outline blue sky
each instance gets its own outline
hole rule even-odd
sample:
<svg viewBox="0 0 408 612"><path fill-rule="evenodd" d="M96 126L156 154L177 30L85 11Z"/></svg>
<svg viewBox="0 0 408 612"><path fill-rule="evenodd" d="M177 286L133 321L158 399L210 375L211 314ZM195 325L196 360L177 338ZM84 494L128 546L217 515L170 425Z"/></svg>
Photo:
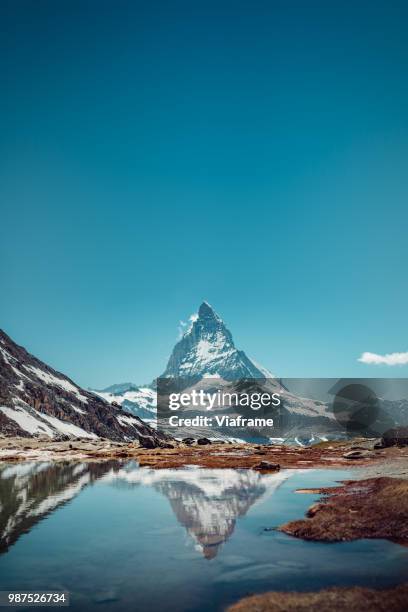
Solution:
<svg viewBox="0 0 408 612"><path fill-rule="evenodd" d="M300 2L150 2L24 1L1 4L0 60L3 86L0 115L1 287L0 326L26 348L85 386L99 387L125 380L146 382L162 372L177 335L178 324L207 299L230 327L237 345L280 376L407 376L408 364L397 367L368 365L356 361L364 350L380 354L407 351L407 172L408 44L405 30L408 13L406 2Z"/></svg>

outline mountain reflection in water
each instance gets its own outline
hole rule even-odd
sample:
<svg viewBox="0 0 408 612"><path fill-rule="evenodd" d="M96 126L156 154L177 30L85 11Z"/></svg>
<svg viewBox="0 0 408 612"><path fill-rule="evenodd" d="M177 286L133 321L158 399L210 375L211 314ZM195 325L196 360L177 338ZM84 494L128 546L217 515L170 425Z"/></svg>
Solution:
<svg viewBox="0 0 408 612"><path fill-rule="evenodd" d="M253 505L264 497L272 494L294 471L286 470L276 474L266 475L250 470L183 468L175 470L139 468L136 462L122 463L111 461L102 463L40 462L0 465L0 552L5 552L22 534L30 531L34 525L79 494L82 489L97 480L133 487L143 486L152 487L168 499L178 521L193 539L205 558L211 559L216 556L222 544L232 536L237 518L244 516Z"/></svg>
<svg viewBox="0 0 408 612"><path fill-rule="evenodd" d="M211 559L216 556L222 544L232 535L237 518L245 515L253 504L265 496L271 494L285 480L292 474L292 469L269 475L264 475L249 469L204 469L193 466L185 468L156 470L147 468L138 469L133 465L129 464L119 470L113 470L105 476L104 481L109 479L125 482L132 486L144 485L151 486L167 498L178 521L187 531L207 559Z"/></svg>
<svg viewBox="0 0 408 612"><path fill-rule="evenodd" d="M83 463L61 462L57 463L43 462L28 462L13 464L0 464L0 553L6 551L22 534L30 531L34 525L61 506L76 496L84 487L100 478L107 473L120 468L115 461L103 463Z"/></svg>

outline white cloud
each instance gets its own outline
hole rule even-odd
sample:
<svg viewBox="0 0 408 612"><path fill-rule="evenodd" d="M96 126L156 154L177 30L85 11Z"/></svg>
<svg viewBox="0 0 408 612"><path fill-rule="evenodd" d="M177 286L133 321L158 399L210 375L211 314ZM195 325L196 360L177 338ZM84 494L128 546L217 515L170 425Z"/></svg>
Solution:
<svg viewBox="0 0 408 612"><path fill-rule="evenodd" d="M182 320L179 321L178 332L178 341L182 338L184 334L189 332L190 331L193 324L198 318L198 313L192 313L188 319L188 323Z"/></svg>
<svg viewBox="0 0 408 612"><path fill-rule="evenodd" d="M359 357L358 361L366 364L385 365L391 366L408 364L408 352L398 352L382 355L377 354L369 352L365 352Z"/></svg>
<svg viewBox="0 0 408 612"><path fill-rule="evenodd" d="M181 320L179 321L178 332L178 339L179 341L182 337L185 331L185 326L186 328L187 323Z"/></svg>

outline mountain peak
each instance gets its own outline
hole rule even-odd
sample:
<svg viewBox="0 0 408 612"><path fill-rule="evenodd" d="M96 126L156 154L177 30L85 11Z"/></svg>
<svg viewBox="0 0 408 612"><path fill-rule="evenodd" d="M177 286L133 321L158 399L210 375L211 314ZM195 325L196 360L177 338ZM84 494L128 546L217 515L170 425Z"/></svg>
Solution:
<svg viewBox="0 0 408 612"><path fill-rule="evenodd" d="M212 307L208 302L204 301L203 301L199 308L198 315L199 318L215 318L219 319L218 315L216 313Z"/></svg>
<svg viewBox="0 0 408 612"><path fill-rule="evenodd" d="M231 334L222 320L208 302L204 301L200 306L197 314L190 317L191 325L174 348L162 377L174 377L191 378L209 376L220 377L226 380L238 380L242 378L265 378L265 373L262 368L257 367L244 353L236 348Z"/></svg>

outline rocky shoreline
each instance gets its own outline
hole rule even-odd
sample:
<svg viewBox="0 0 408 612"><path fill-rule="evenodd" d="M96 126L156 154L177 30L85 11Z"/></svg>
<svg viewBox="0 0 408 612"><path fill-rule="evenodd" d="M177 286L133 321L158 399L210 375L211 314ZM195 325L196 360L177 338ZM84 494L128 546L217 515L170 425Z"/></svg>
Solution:
<svg viewBox="0 0 408 612"><path fill-rule="evenodd" d="M253 469L268 473L283 469L345 469L354 468L355 480L347 481L336 487L297 490L298 494L305 493L322 494L322 499L310 507L306 517L283 525L278 529L289 535L304 539L330 542L366 538L385 538L408 546L408 446L385 446L377 440L357 439L338 442L328 442L309 447L274 446L212 442L205 439L200 440L172 441L160 448L145 448L138 442L119 442L105 439L91 440L78 439L60 440L16 437L12 438L0 438L0 462L44 461L61 462L90 462L98 466L107 461L136 460L140 466L154 469L175 468L192 465L210 468ZM408 585L401 585L391 589L377 590L358 587L346 588L332 588L309 593L273 592L247 597L230 607L229 612L303 611L318 610L322 612L334 610L355 612L364 609L399 612L405 610L408 597Z"/></svg>
<svg viewBox="0 0 408 612"><path fill-rule="evenodd" d="M325 496L322 501L312 505L307 512L307 518L289 522L278 529L289 535L307 540L329 542L348 541L363 538L374 538L387 539L404 546L408 546L408 478L383 477L344 482L342 486L318 489L299 490L298 493L320 493ZM389 589L375 589L359 587L333 587L314 592L268 592L246 597L229 607L227 612L333 612L360 612L364 610L374 610L378 612L406 612L408 597L408 584L402 584ZM392 461L388 466L388 470L392 470ZM404 464L408 473L408 463ZM399 465L396 461L396 469L399 470Z"/></svg>
<svg viewBox="0 0 408 612"><path fill-rule="evenodd" d="M209 468L253 468L273 471L278 469L293 468L305 469L310 468L336 468L363 467L379 473L386 469L388 475L394 475L391 466L406 463L408 476L408 447L381 447L376 440L367 440L357 439L349 441L323 443L308 447L293 447L281 445L261 445L212 442L205 439L182 442L172 441L159 448L145 448L138 442L121 442L104 439L91 440L77 439L62 440L31 438L8 437L0 439L0 461L69 460L106 460L132 458L138 461L140 465L158 469L179 467L193 465Z"/></svg>
<svg viewBox="0 0 408 612"><path fill-rule="evenodd" d="M287 469L353 469L356 479L335 487L297 491L303 493L322 494L322 499L310 507L306 517L283 525L279 529L289 535L309 540L338 541L367 537L386 538L408 544L408 447L382 447L376 440L356 439L349 441L325 443L309 447L268 446L247 444L213 443L205 440L167 443L165 448L145 448L136 442L125 443L102 439L94 440L41 440L34 438L0 438L0 461L7 462L42 461L65 462L83 461L96 462L134 460L141 466L153 469L178 468L185 466L196 466L206 468L252 469L266 473Z"/></svg>
<svg viewBox="0 0 408 612"><path fill-rule="evenodd" d="M307 512L307 518L290 522L278 528L287 534L307 540L331 542L342 541L349 541L361 538L381 538L408 545L408 479L385 477L346 481L342 486L336 487L322 488L318 492L325 496L322 501L312 505Z"/></svg>

